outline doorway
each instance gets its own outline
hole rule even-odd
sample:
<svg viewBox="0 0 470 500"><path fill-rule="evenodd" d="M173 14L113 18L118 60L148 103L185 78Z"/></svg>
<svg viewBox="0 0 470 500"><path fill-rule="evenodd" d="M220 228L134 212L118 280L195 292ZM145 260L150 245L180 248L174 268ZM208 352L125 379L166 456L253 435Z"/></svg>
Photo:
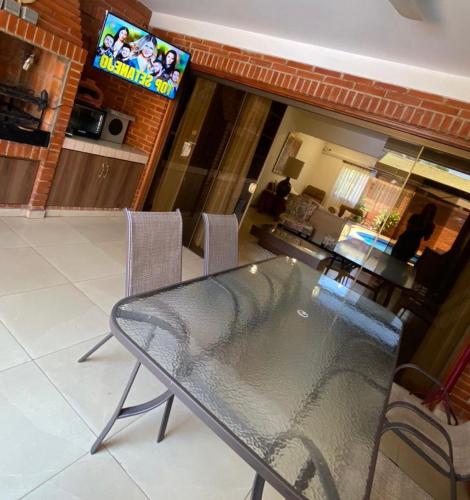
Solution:
<svg viewBox="0 0 470 500"><path fill-rule="evenodd" d="M166 149L162 156L145 208L154 211L181 210L184 225L183 238L184 245L196 252L201 253L203 241L201 216L203 212L226 214L235 213L240 222L255 190L258 177L286 107L267 98L256 95L197 76L187 96L187 102L179 107L184 110L175 118Z"/></svg>

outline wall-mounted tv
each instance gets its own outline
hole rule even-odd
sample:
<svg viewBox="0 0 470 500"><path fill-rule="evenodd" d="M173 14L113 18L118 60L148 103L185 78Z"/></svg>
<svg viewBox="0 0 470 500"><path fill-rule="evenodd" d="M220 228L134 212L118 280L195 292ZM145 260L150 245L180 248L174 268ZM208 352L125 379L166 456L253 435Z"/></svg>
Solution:
<svg viewBox="0 0 470 500"><path fill-rule="evenodd" d="M184 72L188 65L190 58L190 54L177 48L142 29L108 12L105 17L93 63L93 67L123 79L138 86L171 99L175 98Z"/></svg>

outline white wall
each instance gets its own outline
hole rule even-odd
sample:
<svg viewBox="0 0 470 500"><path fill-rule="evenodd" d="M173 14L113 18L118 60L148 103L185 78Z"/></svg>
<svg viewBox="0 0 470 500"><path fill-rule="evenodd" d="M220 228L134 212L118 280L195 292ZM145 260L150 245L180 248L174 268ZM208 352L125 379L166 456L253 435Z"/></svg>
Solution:
<svg viewBox="0 0 470 500"><path fill-rule="evenodd" d="M256 201L258 196L267 186L269 182L278 182L285 178L272 172L273 167L280 153L289 132L297 132L303 143L296 158L306 162L298 180L291 180L291 184L294 191L300 194L308 184L323 190L327 193L324 204L328 203L328 196L332 189L343 164L342 160L331 155L345 158L354 163L366 166L373 166L378 158L382 156L386 137L370 131L294 108L288 107L267 157L258 182L258 187L252 200ZM329 154L322 154L325 148L329 149Z"/></svg>

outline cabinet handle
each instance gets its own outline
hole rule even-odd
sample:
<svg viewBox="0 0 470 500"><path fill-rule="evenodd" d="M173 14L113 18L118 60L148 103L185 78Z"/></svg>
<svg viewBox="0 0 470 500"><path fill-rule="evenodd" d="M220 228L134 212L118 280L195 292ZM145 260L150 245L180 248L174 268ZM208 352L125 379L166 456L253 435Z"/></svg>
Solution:
<svg viewBox="0 0 470 500"><path fill-rule="evenodd" d="M105 176L105 178L107 178L110 170L110 167L108 162L106 162L106 166L107 168Z"/></svg>
<svg viewBox="0 0 470 500"><path fill-rule="evenodd" d="M102 161L101 169L98 175L98 177L99 179L103 177L105 167L105 163L106 162Z"/></svg>

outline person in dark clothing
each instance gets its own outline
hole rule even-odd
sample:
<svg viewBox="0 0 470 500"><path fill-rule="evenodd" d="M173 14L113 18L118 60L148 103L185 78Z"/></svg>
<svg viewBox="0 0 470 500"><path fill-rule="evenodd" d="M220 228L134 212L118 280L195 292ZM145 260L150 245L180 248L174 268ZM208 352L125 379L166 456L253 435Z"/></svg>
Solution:
<svg viewBox="0 0 470 500"><path fill-rule="evenodd" d="M406 230L401 234L393 248L391 255L396 258L405 262L414 256L420 245L422 239L428 241L435 229L435 224L433 223L437 210L437 206L434 204L427 204L420 214L413 214L408 221Z"/></svg>

